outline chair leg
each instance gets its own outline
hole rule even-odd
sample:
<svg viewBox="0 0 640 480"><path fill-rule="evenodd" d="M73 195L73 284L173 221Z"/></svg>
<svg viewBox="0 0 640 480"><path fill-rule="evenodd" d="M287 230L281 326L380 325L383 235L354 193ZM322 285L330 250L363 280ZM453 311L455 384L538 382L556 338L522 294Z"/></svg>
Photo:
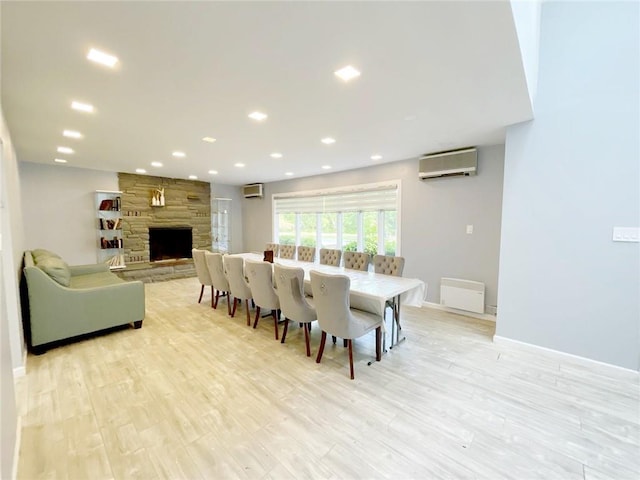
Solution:
<svg viewBox="0 0 640 480"><path fill-rule="evenodd" d="M202 298L204 290L205 285L201 285L200 295L199 296L198 303L201 303Z"/></svg>
<svg viewBox="0 0 640 480"><path fill-rule="evenodd" d="M310 344L309 335L310 323L305 323L303 324L305 339L306 349L306 353L307 357L310 357Z"/></svg>
<svg viewBox="0 0 640 480"><path fill-rule="evenodd" d="M335 345L337 340L336 336L332 336L333 345L334 343Z"/></svg>
<svg viewBox="0 0 640 480"><path fill-rule="evenodd" d="M320 363L322 357L325 344L326 340L326 333L327 332L323 331L322 332L318 353L316 360L316 363Z"/></svg>
<svg viewBox="0 0 640 480"><path fill-rule="evenodd" d="M212 284L211 286L211 305L213 309L214 307L214 288Z"/></svg>
<svg viewBox="0 0 640 480"><path fill-rule="evenodd" d="M236 312L238 301L242 301L240 299L236 298L234 298L233 301L233 308L231 312L230 310L230 316L233 318Z"/></svg>
<svg viewBox="0 0 640 480"><path fill-rule="evenodd" d="M276 310L272 310L272 316L274 320L275 334L275 339L277 340L279 339L278 322L278 315L276 312Z"/></svg>
<svg viewBox="0 0 640 480"><path fill-rule="evenodd" d="M218 290L216 290L215 293L215 300L213 301L213 305L212 305L214 309L217 309L217 306L219 298L220 291Z"/></svg>
<svg viewBox="0 0 640 480"><path fill-rule="evenodd" d="M227 300L228 315L231 311L231 307L229 302L231 298L230 292L226 292ZM234 303L235 305L235 300Z"/></svg>
<svg viewBox="0 0 640 480"><path fill-rule="evenodd" d="M348 346L348 342L347 339L343 339L343 347L347 348L346 347Z"/></svg>
<svg viewBox="0 0 640 480"><path fill-rule="evenodd" d="M380 361L381 359L381 343L382 334L381 327L377 327L376 330L376 361Z"/></svg>
<svg viewBox="0 0 640 480"><path fill-rule="evenodd" d="M354 380L354 367L353 362L352 339L348 339L347 343L348 343L349 358L350 366L350 378Z"/></svg>
<svg viewBox="0 0 640 480"><path fill-rule="evenodd" d="M254 321L253 328L255 329L257 326L260 316L260 308L258 305L256 308L255 320ZM248 324L249 326L249 316L247 316ZM248 311L248 299L247 301L247 313Z"/></svg>
<svg viewBox="0 0 640 480"><path fill-rule="evenodd" d="M285 317L283 333L282 335L281 342L283 345L285 342L285 341L288 329L289 320Z"/></svg>

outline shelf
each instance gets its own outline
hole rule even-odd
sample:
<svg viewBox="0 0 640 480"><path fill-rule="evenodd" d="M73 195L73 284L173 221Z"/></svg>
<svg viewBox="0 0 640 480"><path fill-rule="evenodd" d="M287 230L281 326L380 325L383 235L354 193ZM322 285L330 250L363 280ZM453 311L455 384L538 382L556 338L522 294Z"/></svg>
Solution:
<svg viewBox="0 0 640 480"><path fill-rule="evenodd" d="M118 191L112 191L100 190L95 192L95 201L94 206L96 213L96 218L95 223L97 238L97 243L96 250L98 263L105 263L109 265L110 269L125 269L123 240L122 235L122 222L123 222L121 205L122 197L122 192Z"/></svg>

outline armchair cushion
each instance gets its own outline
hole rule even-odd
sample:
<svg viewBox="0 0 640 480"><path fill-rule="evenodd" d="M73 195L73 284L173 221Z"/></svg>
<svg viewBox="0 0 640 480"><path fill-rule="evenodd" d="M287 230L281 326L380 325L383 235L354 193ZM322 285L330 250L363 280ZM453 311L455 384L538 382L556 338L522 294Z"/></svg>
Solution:
<svg viewBox="0 0 640 480"><path fill-rule="evenodd" d="M36 262L36 266L41 269L54 280L61 285L66 287L70 286L71 273L68 265L60 257L47 256L45 257L38 257L41 259Z"/></svg>

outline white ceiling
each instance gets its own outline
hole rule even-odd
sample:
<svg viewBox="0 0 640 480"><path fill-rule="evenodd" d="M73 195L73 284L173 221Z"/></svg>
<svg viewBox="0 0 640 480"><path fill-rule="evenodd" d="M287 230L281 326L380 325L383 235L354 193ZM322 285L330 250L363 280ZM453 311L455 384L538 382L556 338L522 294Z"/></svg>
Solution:
<svg viewBox="0 0 640 480"><path fill-rule="evenodd" d="M384 157L376 163L397 161L452 148L500 143L504 140L504 127L533 117L509 2L251 2L51 2L1 2L2 53L2 105L19 160L51 164L56 157L68 158L68 166L127 172L143 167L152 175L181 178L194 174L204 181L232 184L280 180L288 170L298 177L326 173L320 166L330 164L334 172L371 165L373 153ZM84 59L91 46L119 56L119 67L113 71ZM350 63L363 73L360 78L344 84L332 72ZM96 112L85 115L69 109L72 99L94 104ZM63 139L62 129L78 130L85 136L82 140ZM262 124L246 116L257 109L270 115ZM74 148L74 155L56 154L57 145ZM329 147L319 141L329 135L338 141ZM186 151L186 159L173 158L172 151ZM204 135L217 138L216 144L203 143ZM162 169L149 166L152 160L164 163ZM282 152L283 159L271 159L271 152ZM236 162L245 162L246 168L233 167ZM215 177L207 173L211 168L220 172Z"/></svg>

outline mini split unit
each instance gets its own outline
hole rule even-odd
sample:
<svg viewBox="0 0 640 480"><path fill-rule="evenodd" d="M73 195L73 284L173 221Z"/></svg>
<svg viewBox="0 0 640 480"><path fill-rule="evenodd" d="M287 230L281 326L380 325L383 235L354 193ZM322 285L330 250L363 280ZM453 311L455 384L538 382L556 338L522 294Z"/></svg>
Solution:
<svg viewBox="0 0 640 480"><path fill-rule="evenodd" d="M475 175L477 171L477 152L476 148L467 148L451 151L439 152L422 156L419 161L419 178L424 179L455 176L468 176Z"/></svg>
<svg viewBox="0 0 640 480"><path fill-rule="evenodd" d="M255 183L253 184L247 184L242 187L243 191L244 198L263 198L263 183Z"/></svg>

